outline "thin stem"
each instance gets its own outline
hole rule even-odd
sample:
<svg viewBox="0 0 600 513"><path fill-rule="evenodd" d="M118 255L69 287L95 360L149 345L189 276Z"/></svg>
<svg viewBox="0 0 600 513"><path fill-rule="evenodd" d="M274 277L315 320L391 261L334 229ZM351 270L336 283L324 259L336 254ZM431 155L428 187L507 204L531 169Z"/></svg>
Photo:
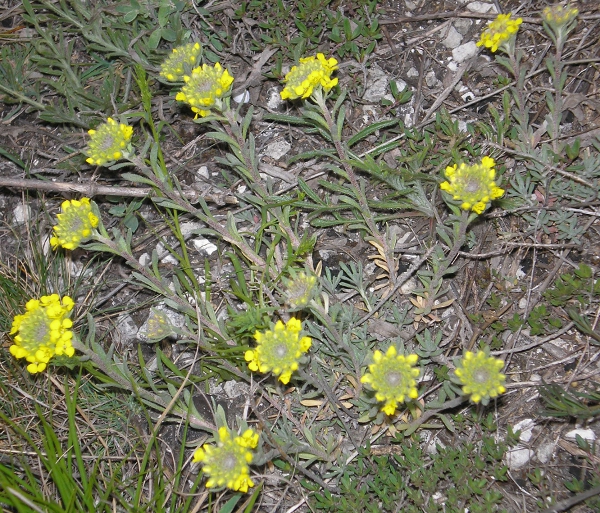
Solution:
<svg viewBox="0 0 600 513"><path fill-rule="evenodd" d="M106 375L120 386L130 391L140 398L165 408L170 404L159 396L149 392L146 390L137 386L135 382L127 380L124 376L114 371L99 355L77 340L73 338L72 342L73 348L81 353L90 359L92 363ZM216 431L216 427L208 422L193 416L186 412L185 414L175 411L173 413L182 418L187 418L193 427L210 431Z"/></svg>
<svg viewBox="0 0 600 513"><path fill-rule="evenodd" d="M394 273L396 266L393 256L393 252L388 246L386 238L380 234L372 215L366 196L350 163L350 159L342 143L341 137L338 134L338 129L326 104L325 98L320 88L313 92L312 97L319 107L328 127L329 132L333 141L338 155L358 200L362 216L368 227L372 235L383 249L391 280L394 285L397 278Z"/></svg>

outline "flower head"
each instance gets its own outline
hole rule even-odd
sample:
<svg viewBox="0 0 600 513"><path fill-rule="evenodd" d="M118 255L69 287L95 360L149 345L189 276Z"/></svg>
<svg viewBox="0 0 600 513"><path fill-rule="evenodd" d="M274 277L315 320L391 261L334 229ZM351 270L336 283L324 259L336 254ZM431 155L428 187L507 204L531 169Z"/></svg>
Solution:
<svg viewBox="0 0 600 513"><path fill-rule="evenodd" d="M567 35L576 26L576 18L579 13L578 9L570 5L564 6L557 4L550 7L546 7L542 12L542 18L546 31L550 33L556 43L555 36L562 40L566 39Z"/></svg>
<svg viewBox="0 0 600 513"><path fill-rule="evenodd" d="M118 123L111 118L108 118L106 123L101 124L96 130L89 130L88 132L91 137L85 153L88 157L85 161L93 165L103 165L107 163L121 159L123 156L123 151L127 146L132 138L133 128L123 123Z"/></svg>
<svg viewBox="0 0 600 513"><path fill-rule="evenodd" d="M146 337L150 340L148 341L156 342L160 341L174 334L173 326L168 316L165 311L154 308L151 308L147 322Z"/></svg>
<svg viewBox="0 0 600 513"><path fill-rule="evenodd" d="M293 66L289 73L286 74L284 81L287 84L280 94L282 99L289 99L306 98L311 96L315 87L321 87L326 91L328 91L338 84L338 78L331 79L331 75L337 68L338 62L333 58L326 59L322 53L317 53L317 55L299 59L301 63L297 66Z"/></svg>
<svg viewBox="0 0 600 513"><path fill-rule="evenodd" d="M181 81L185 75L190 75L197 62L202 50L200 44L196 42L187 44L173 49L171 54L161 65L161 70L160 75L168 80L172 82Z"/></svg>
<svg viewBox="0 0 600 513"><path fill-rule="evenodd" d="M369 365L369 373L364 374L361 379L361 383L367 383L375 392L375 398L379 401L385 401L382 410L389 415L393 415L398 403L404 402L406 398L415 399L419 396L416 386L416 379L419 375L419 369L414 367L418 360L418 356L414 354L406 356L398 355L395 347L390 345L385 355L376 349L373 356L374 363Z"/></svg>
<svg viewBox="0 0 600 513"><path fill-rule="evenodd" d="M63 202L61 206L62 213L57 215L58 224L53 227L53 235L50 239L51 246L55 249L60 246L70 250L76 249L80 243L89 237L92 233L92 229L97 227L99 223L99 219L93 212L89 197L80 200L68 200Z"/></svg>
<svg viewBox="0 0 600 513"><path fill-rule="evenodd" d="M192 74L182 77L186 83L181 90L176 96L176 100L188 103L196 114L202 117L209 116L211 108L221 109L221 100L229 91L234 79L229 73L227 69L223 69L219 63L216 63L213 68L205 64L192 70Z"/></svg>
<svg viewBox="0 0 600 513"><path fill-rule="evenodd" d="M286 287L285 294L287 301L291 308L299 309L307 306L317 291L317 278L315 275L304 272L293 273L291 278L285 281Z"/></svg>
<svg viewBox="0 0 600 513"><path fill-rule="evenodd" d="M472 210L480 215L489 205L491 201L500 197L504 194L504 190L497 186L495 180L495 164L494 159L487 157L483 157L481 164L476 164L471 166L461 163L460 166L455 165L447 167L445 173L447 180L440 184L440 188L453 196L453 199L461 201L461 208L465 210Z"/></svg>
<svg viewBox="0 0 600 513"><path fill-rule="evenodd" d="M14 317L10 334L14 335L14 343L9 349L10 353L17 359L24 358L29 362L27 369L32 374L44 371L53 355L65 355L72 358L74 350L71 343L72 335L72 322L67 316L74 306L73 300L67 296L63 296L62 303L57 293L49 296L43 296L39 299L32 299L26 303L26 313Z"/></svg>
<svg viewBox="0 0 600 513"><path fill-rule="evenodd" d="M230 431L226 426L218 429L218 441L216 446L205 444L194 452L193 461L203 463L202 471L210 476L206 484L206 488L225 486L235 491L247 492L249 487L253 487L255 483L250 479L248 465L252 462L253 454L249 449L256 448L260 436L249 428L240 436L232 437Z"/></svg>
<svg viewBox="0 0 600 513"><path fill-rule="evenodd" d="M522 17L511 21L511 14L499 14L486 28L482 33L480 39L476 44L479 46L484 46L494 52L505 43L509 41L517 32L522 21Z"/></svg>
<svg viewBox="0 0 600 513"><path fill-rule="evenodd" d="M543 21L552 25L565 25L572 21L579 13L578 9L570 5L564 6L557 4L543 9L542 16Z"/></svg>
<svg viewBox="0 0 600 513"><path fill-rule="evenodd" d="M285 325L280 320L276 324L273 331L269 330L261 333L257 331L254 335L258 346L253 350L246 351L245 358L248 363L250 370L265 373L270 371L277 376L283 384L287 384L291 377L292 372L298 369L300 356L308 351L312 343L308 336L300 337L302 326L299 320L292 318Z"/></svg>
<svg viewBox="0 0 600 513"><path fill-rule="evenodd" d="M487 405L490 398L494 398L506 391L504 385L505 375L500 372L504 365L503 361L489 356L485 350L480 350L475 354L472 352L466 352L463 358L458 361L455 373L463 387L463 392L471 395L470 399L475 403L483 402L481 404Z"/></svg>

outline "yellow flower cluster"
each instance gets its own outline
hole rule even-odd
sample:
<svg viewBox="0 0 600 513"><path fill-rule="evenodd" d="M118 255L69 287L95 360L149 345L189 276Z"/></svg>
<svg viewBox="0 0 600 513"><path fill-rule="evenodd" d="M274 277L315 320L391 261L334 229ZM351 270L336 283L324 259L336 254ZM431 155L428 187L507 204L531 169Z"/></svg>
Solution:
<svg viewBox="0 0 600 513"><path fill-rule="evenodd" d="M95 165L101 165L121 159L123 155L123 151L127 146L132 138L133 128L123 123L118 123L111 118L108 118L106 123L101 124L96 130L89 130L88 132L91 138L84 153L89 157L85 160L90 164Z"/></svg>
<svg viewBox="0 0 600 513"><path fill-rule="evenodd" d="M190 74L196 65L202 49L199 43L191 43L172 49L172 53L161 65L161 70L160 75L172 82L181 81L183 77Z"/></svg>
<svg viewBox="0 0 600 513"><path fill-rule="evenodd" d="M284 280L286 285L285 297L291 308L298 309L306 307L313 298L317 292L317 277L313 274L308 274L304 271L299 273L294 273L290 279Z"/></svg>
<svg viewBox="0 0 600 513"><path fill-rule="evenodd" d="M544 8L542 12L542 20L552 26L560 26L565 25L572 21L579 13L578 9L570 5L564 6L557 4L556 5Z"/></svg>
<svg viewBox="0 0 600 513"><path fill-rule="evenodd" d="M490 23L481 35L480 39L476 44L479 46L484 46L494 52L496 52L501 45L511 39L517 32L522 21L522 17L511 21L511 14L499 14L495 20Z"/></svg>
<svg viewBox="0 0 600 513"><path fill-rule="evenodd" d="M395 346L390 346L384 356L379 350L374 352L373 359L374 363L369 366L369 373L362 375L361 382L368 384L375 392L375 398L379 401L385 401L382 410L388 415L394 414L398 404L404 402L406 398L415 399L419 396L416 386L416 379L419 375L419 369L414 367L419 359L415 353L407 356L398 355Z"/></svg>
<svg viewBox="0 0 600 513"><path fill-rule="evenodd" d="M253 457L252 449L256 448L260 436L251 429L246 430L241 436L232 437L228 427L221 427L218 431L218 441L216 446L207 444L195 450L192 461L203 463L202 471L210 476L206 484L207 488L224 486L235 491L247 492L249 487L253 487L254 483L249 476L249 465L252 461Z"/></svg>
<svg viewBox="0 0 600 513"><path fill-rule="evenodd" d="M308 336L300 337L302 326L298 319L292 318L284 325L282 321L277 322L273 331L269 330L263 333L257 331L254 335L258 346L253 350L246 351L245 360L249 362L248 366L250 370L265 373L270 371L279 377L280 381L286 385L289 381L293 372L298 369L300 357L311 347L312 341Z"/></svg>
<svg viewBox="0 0 600 513"><path fill-rule="evenodd" d="M72 358L74 350L71 343L72 335L72 322L67 316L74 306L73 300L67 296L63 296L62 303L57 293L47 296L43 296L39 299L32 299L26 303L26 314L15 315L10 333L14 338L14 344L10 346L9 351L16 359L25 358L28 363L27 370L33 374L38 373L45 370L50 359L55 355L65 355Z"/></svg>
<svg viewBox="0 0 600 513"><path fill-rule="evenodd" d="M445 173L447 180L440 184L440 188L453 196L453 199L461 201L461 208L465 210L472 210L478 214L482 214L492 200L499 198L504 194L504 190L497 186L495 180L495 160L489 157L483 157L481 164L469 166L461 162L460 166L455 165L447 167Z"/></svg>
<svg viewBox="0 0 600 513"><path fill-rule="evenodd" d="M458 362L455 374L463 385L463 392L470 395L470 399L475 403L483 402L481 404L487 405L490 398L494 398L506 391L504 384L506 376L500 372L504 365L503 361L487 355L486 351L480 350L475 354L469 351L465 353L465 356Z"/></svg>
<svg viewBox="0 0 600 513"><path fill-rule="evenodd" d="M220 110L221 106L220 100L228 93L234 80L227 70L222 68L219 62L212 67L204 64L200 67L193 69L191 75L187 75L183 77L185 84L176 96L176 100L188 103L197 115L202 117L209 116L211 107Z"/></svg>
<svg viewBox="0 0 600 513"><path fill-rule="evenodd" d="M338 84L338 78L331 79L331 75L337 68L338 62L333 58L326 59L322 53L319 53L315 56L301 58L299 66L293 66L289 73L286 74L284 81L287 84L280 94L282 99L295 99L300 98L304 99L310 96L315 88L321 86L326 92Z"/></svg>
<svg viewBox="0 0 600 513"><path fill-rule="evenodd" d="M88 238L91 234L93 229L97 227L99 223L99 218L93 213L91 204L89 198L82 198L80 201L76 200L64 201L61 206L62 213L57 214L58 224L53 227L53 235L50 239L51 246L55 249L60 246L66 249L73 250L77 248L81 242Z"/></svg>

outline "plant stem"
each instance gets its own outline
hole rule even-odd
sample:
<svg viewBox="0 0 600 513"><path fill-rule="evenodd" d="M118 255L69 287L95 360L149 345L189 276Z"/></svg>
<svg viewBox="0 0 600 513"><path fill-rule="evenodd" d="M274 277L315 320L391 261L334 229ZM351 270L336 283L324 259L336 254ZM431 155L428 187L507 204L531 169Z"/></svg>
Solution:
<svg viewBox="0 0 600 513"><path fill-rule="evenodd" d="M319 107L328 127L328 129L345 172L351 184L361 209L361 214L369 229L372 235L383 249L392 284L396 283L396 276L394 272L396 268L396 264L393 255L393 249L389 248L386 238L380 234L372 215L366 196L350 163L351 161L342 142L341 138L338 133L338 129L327 106L322 90L319 88L313 92L312 97Z"/></svg>

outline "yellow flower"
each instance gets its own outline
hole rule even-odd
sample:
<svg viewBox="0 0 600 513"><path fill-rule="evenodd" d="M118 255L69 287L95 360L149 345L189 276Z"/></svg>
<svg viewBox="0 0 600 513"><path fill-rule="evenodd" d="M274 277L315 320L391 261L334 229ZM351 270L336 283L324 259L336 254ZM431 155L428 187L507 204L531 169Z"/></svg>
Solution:
<svg viewBox="0 0 600 513"><path fill-rule="evenodd" d="M260 436L251 429L247 429L241 436L232 437L228 427L221 427L218 431L218 441L216 446L207 444L195 450L192 461L203 463L202 471L210 476L206 484L207 488L224 486L235 491L247 492L249 487L253 487L254 483L249 476L249 469L248 465L252 462L253 454L249 449L256 448Z"/></svg>
<svg viewBox="0 0 600 513"><path fill-rule="evenodd" d="M190 43L173 49L171 54L161 65L161 70L160 75L172 82L181 81L185 75L189 75L196 65L202 49L199 43Z"/></svg>
<svg viewBox="0 0 600 513"><path fill-rule="evenodd" d="M267 331L263 333L257 331L254 336L257 342L257 349L245 351L245 360L249 362L248 366L250 370L265 373L270 371L277 376L283 384L287 384L290 380L292 372L298 369L298 362L302 355L308 351L312 343L308 336L300 337L299 335L302 330L301 322L292 317L285 325L280 320L276 324L273 331Z"/></svg>
<svg viewBox="0 0 600 513"><path fill-rule="evenodd" d="M373 356L374 363L368 366L370 372L362 375L361 382L368 384L375 392L375 398L379 401L385 401L382 410L388 415L393 415L398 403L404 402L406 398L415 399L419 396L416 386L416 379L419 375L419 369L414 367L418 360L418 356L414 354L406 356L398 355L395 346L390 346L385 355L376 349Z"/></svg>
<svg viewBox="0 0 600 513"><path fill-rule="evenodd" d="M552 26L560 26L565 25L572 21L579 13L578 9L570 5L564 6L557 4L553 6L544 8L542 15L542 20Z"/></svg>
<svg viewBox="0 0 600 513"><path fill-rule="evenodd" d="M284 81L287 84L280 94L282 99L288 99L307 98L312 94L315 87L322 87L326 92L338 84L338 78L331 79L331 75L337 68L338 63L334 58L326 59L322 53L319 53L315 56L301 58L299 66L293 66L289 73L286 74Z"/></svg>
<svg viewBox="0 0 600 513"><path fill-rule="evenodd" d="M73 300L67 296L63 296L62 303L57 293L49 296L42 296L39 300L32 299L26 303L26 313L14 317L10 334L14 335L14 344L8 349L16 359L25 358L28 363L27 369L30 373L34 374L45 370L50 359L55 355L65 355L72 358L74 350L71 343L72 335L72 322L67 316L74 306Z"/></svg>
<svg viewBox="0 0 600 513"><path fill-rule="evenodd" d="M480 350L475 354L471 352L466 352L464 357L458 363L455 373L463 387L463 392L470 395L470 399L475 403L483 402L481 404L487 405L490 398L494 398L506 391L504 385L505 375L500 372L504 365L504 361L488 356L485 350Z"/></svg>
<svg viewBox="0 0 600 513"><path fill-rule="evenodd" d="M484 46L494 52L496 52L501 45L511 39L517 32L522 21L522 17L511 21L511 14L499 14L495 20L490 23L482 33L480 39L477 43L477 46Z"/></svg>
<svg viewBox="0 0 600 513"><path fill-rule="evenodd" d="M193 70L190 76L184 76L183 78L186 83L181 90L176 96L176 100L188 103L196 114L203 117L208 116L211 108L221 109L221 99L228 94L234 79L229 73L228 70L221 67L220 63L216 63L213 68L203 63L202 67L198 67Z"/></svg>
<svg viewBox="0 0 600 513"><path fill-rule="evenodd" d="M91 138L85 153L89 157L85 160L90 164L99 166L122 158L125 149L131 140L133 132L133 128L125 124L118 123L111 118L108 118L106 123L102 124L95 130L89 130L88 132Z"/></svg>
<svg viewBox="0 0 600 513"><path fill-rule="evenodd" d="M173 327L169 318L163 310L159 310L155 308L150 308L150 314L147 321L147 328L146 335L150 342L158 342L174 334Z"/></svg>
<svg viewBox="0 0 600 513"><path fill-rule="evenodd" d="M461 163L460 166L455 165L446 167L445 175L448 181L445 181L440 184L440 188L453 196L453 199L461 201L461 208L465 210L472 210L480 215L487 207L492 200L499 198L504 194L504 190L498 187L495 182L495 160L489 157L483 157L481 164L476 164L471 166Z"/></svg>
<svg viewBox="0 0 600 513"><path fill-rule="evenodd" d="M292 270L290 279L284 279L284 283L286 284L285 296L291 308L298 309L306 307L313 298L317 292L317 278L315 275L302 272L297 273Z"/></svg>
<svg viewBox="0 0 600 513"><path fill-rule="evenodd" d="M82 198L80 201L76 200L64 201L61 206L62 213L57 215L58 224L53 227L53 235L50 239L51 246L55 249L60 246L70 250L76 249L81 243L91 235L93 229L97 227L99 223L99 218L93 213L91 204L89 198Z"/></svg>

